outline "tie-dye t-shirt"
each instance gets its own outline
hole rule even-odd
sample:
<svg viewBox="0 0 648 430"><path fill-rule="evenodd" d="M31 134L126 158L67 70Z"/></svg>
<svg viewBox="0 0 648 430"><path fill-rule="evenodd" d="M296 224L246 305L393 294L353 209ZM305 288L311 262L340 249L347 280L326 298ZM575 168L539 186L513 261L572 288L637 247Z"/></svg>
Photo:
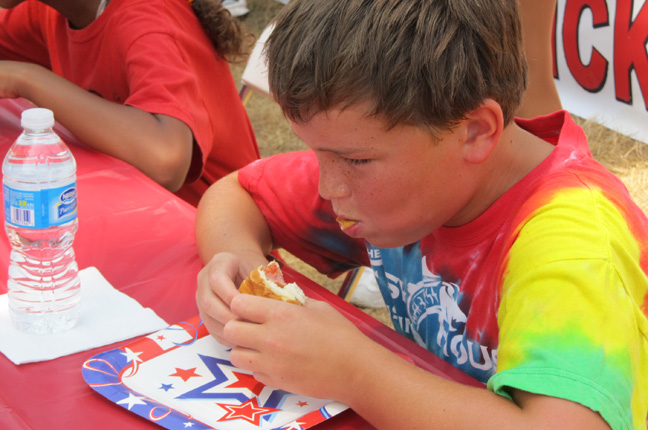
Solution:
<svg viewBox="0 0 648 430"><path fill-rule="evenodd" d="M509 397L512 388L567 399L597 410L613 429L645 429L648 410L648 233L648 222L642 211L632 202L623 184L591 158L583 131L563 112L531 121L518 120L519 125L556 146L552 154L474 221L459 227L442 227L421 241L405 247L384 250L349 238L338 229L330 205L317 196L317 161L311 152L289 154L256 162L239 173L239 181L250 192L268 220L275 242L325 273L336 274L355 264L371 264L391 315L395 329L481 381L498 394Z"/></svg>

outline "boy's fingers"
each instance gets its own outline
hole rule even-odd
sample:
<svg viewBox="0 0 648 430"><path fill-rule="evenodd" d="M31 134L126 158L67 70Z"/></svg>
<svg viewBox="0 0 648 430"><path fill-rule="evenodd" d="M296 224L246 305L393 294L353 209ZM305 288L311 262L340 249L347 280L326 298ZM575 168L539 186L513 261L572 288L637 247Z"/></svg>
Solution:
<svg viewBox="0 0 648 430"><path fill-rule="evenodd" d="M229 348L235 345L225 339L223 333L224 325L210 317L205 315L201 313L200 315L203 323L206 327L210 334L220 343Z"/></svg>
<svg viewBox="0 0 648 430"><path fill-rule="evenodd" d="M196 294L196 299L200 312L203 317L209 317L216 321L223 323L235 317L221 297L217 296L211 289L206 289L198 288Z"/></svg>
<svg viewBox="0 0 648 430"><path fill-rule="evenodd" d="M250 321L239 319L234 319L225 324L222 331L222 335L224 339L228 344L233 345L238 349L243 349L256 352L263 349L264 335L264 331L261 325ZM242 353L240 351L233 356L235 356ZM249 365L243 368L249 369Z"/></svg>
<svg viewBox="0 0 648 430"><path fill-rule="evenodd" d="M215 295L226 304L229 304L234 296L238 294L236 287L232 281L232 277L228 272L216 271L211 272L205 271L201 271L199 274L199 278L198 282L206 287L211 293ZM204 277L201 279L201 274Z"/></svg>
<svg viewBox="0 0 648 430"><path fill-rule="evenodd" d="M230 305L231 312L241 319L261 324L267 321L269 316L277 307L287 305L298 306L276 300L245 294L239 294L232 298Z"/></svg>
<svg viewBox="0 0 648 430"><path fill-rule="evenodd" d="M228 342L257 351L263 351L269 348L274 349L280 346L276 342L281 343L282 336L297 324L300 316L294 313L304 310L301 306L276 300L245 294L241 294L233 298L230 310L236 315L236 319L229 321L223 329L223 335Z"/></svg>
<svg viewBox="0 0 648 430"><path fill-rule="evenodd" d="M247 348L239 346L232 347L230 354L230 362L236 367L254 372L258 367L257 363L259 355L257 351Z"/></svg>
<svg viewBox="0 0 648 430"><path fill-rule="evenodd" d="M219 343L224 346L228 348L233 348L236 346L224 338L220 336L213 335L213 336L217 341Z"/></svg>

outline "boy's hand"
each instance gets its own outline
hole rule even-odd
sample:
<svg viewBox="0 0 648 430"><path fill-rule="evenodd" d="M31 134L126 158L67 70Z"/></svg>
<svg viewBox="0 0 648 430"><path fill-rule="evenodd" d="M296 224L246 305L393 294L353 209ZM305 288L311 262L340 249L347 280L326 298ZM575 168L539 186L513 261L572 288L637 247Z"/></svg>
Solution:
<svg viewBox="0 0 648 430"><path fill-rule="evenodd" d="M249 274L252 270L260 264L267 264L266 260L262 257L255 259L253 263L244 262L234 254L226 253L219 253L212 258L198 274L196 300L201 318L211 335L224 345L232 347L222 335L224 324L237 317L230 310L230 305L233 297L240 294L236 288Z"/></svg>
<svg viewBox="0 0 648 430"><path fill-rule="evenodd" d="M231 362L238 367L252 371L257 380L267 385L308 396L343 400L352 386L355 373L354 366L359 362L358 355L363 353L363 346L370 342L356 327L341 314L325 302L308 299L304 306L248 295L241 294L230 298L230 313L238 318L230 318L223 328L222 335L228 344L233 346L230 357Z"/></svg>

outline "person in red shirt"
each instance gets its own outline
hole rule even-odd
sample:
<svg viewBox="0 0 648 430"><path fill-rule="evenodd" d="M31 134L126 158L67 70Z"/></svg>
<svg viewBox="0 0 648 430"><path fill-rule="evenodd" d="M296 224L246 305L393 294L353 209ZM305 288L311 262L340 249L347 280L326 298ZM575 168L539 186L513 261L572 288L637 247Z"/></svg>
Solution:
<svg viewBox="0 0 648 430"><path fill-rule="evenodd" d="M27 99L36 105L53 110L58 121L87 145L132 164L159 184L193 204L197 204L203 192L215 180L259 158L259 152L251 125L240 99L228 63L243 58L248 47L242 27L217 0L29 0L0 0L0 44L0 97Z"/></svg>

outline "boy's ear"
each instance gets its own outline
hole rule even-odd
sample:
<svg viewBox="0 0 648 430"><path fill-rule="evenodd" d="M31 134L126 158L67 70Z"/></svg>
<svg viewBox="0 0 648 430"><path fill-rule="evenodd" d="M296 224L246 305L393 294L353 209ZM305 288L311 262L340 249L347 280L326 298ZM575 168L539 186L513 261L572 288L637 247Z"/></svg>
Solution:
<svg viewBox="0 0 648 430"><path fill-rule="evenodd" d="M463 157L468 163L478 164L486 161L498 143L503 131L504 123L502 110L499 104L495 101L491 99L485 99L483 103L476 109L468 114L463 122L465 137L463 148Z"/></svg>

